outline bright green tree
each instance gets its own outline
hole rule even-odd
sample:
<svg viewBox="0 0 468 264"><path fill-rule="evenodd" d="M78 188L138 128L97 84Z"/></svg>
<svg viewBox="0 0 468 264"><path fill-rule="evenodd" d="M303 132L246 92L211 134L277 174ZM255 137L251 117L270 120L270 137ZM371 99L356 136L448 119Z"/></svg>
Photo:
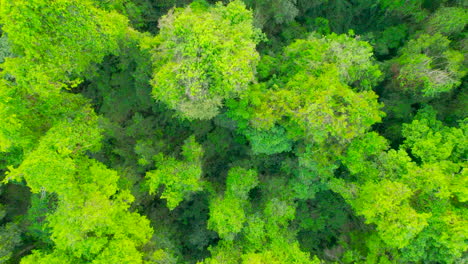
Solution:
<svg viewBox="0 0 468 264"><path fill-rule="evenodd" d="M256 24L261 27L271 27L272 23L274 25L286 24L294 20L298 16L299 12L297 0L264 0L256 1L248 0L244 2L253 7L254 11L254 16Z"/></svg>
<svg viewBox="0 0 468 264"><path fill-rule="evenodd" d="M403 125L403 135L405 139L398 151L390 149L385 139L373 132L354 140L340 159L348 169L349 174L340 179L332 179L329 186L341 195L353 208L358 215L364 216L366 223L376 224L376 233L381 241L376 240L375 244L368 244L369 257L386 251L396 259L403 262L414 261L452 263L461 259L466 247L462 241L467 232L460 227L467 223L468 219L462 204L467 200L466 171L463 159L466 148L466 123L461 121L459 127L448 127L436 118L436 113L430 106L420 110L411 123ZM443 254L437 253L443 250Z"/></svg>
<svg viewBox="0 0 468 264"><path fill-rule="evenodd" d="M373 124L380 121L383 113L379 111L380 105L377 101L377 96L371 91L354 91L358 90L367 90L377 83L381 74L371 57L371 47L366 43L344 35L332 35L322 38L312 36L308 39L298 40L284 49L283 55L276 57L265 56L258 68L260 78L268 81L251 86L250 90L238 100L231 100L228 105L230 108L229 115L239 122L239 131L247 136L251 140L254 152L271 154L289 150L290 140L306 139L309 143L325 144L324 142L345 144L353 138L363 134ZM258 145L265 138L263 142L269 141L275 142L270 149L261 150ZM284 127L286 133L280 133Z"/></svg>
<svg viewBox="0 0 468 264"><path fill-rule="evenodd" d="M20 245L22 241L21 236L21 231L18 225L10 222L0 227L0 264L8 263L8 262L13 254L15 247ZM3 213L2 209L2 205L0 203L0 221L3 218L2 213Z"/></svg>
<svg viewBox="0 0 468 264"><path fill-rule="evenodd" d="M246 220L245 211L248 204L248 192L258 184L257 173L252 170L247 170L239 167L230 168L226 182L226 190L223 196L217 197L212 200L210 204L210 217L208 221L208 228L212 229L217 232L220 237L227 240L233 240L236 234L241 231Z"/></svg>
<svg viewBox="0 0 468 264"><path fill-rule="evenodd" d="M426 31L433 33L438 33L442 34L446 36L455 36L463 31L467 23L468 19L468 12L466 8L458 7L443 7L438 9L437 9L435 13L430 17L426 25Z"/></svg>
<svg viewBox="0 0 468 264"><path fill-rule="evenodd" d="M162 193L161 198L166 199L168 208L172 210L181 202L191 194L203 189L203 182L201 181L202 171L201 163L203 154L203 148L195 140L194 135L186 140L183 148L182 155L185 159L184 161L180 161L172 157L167 157L160 153L154 157L157 168L158 169L147 172L146 176L150 194L158 193L160 185L164 185L165 189Z"/></svg>
<svg viewBox="0 0 468 264"><path fill-rule="evenodd" d="M156 38L157 45L154 49L154 73L152 83L154 97L168 105L170 109L175 109L182 117L190 119L210 119L216 115L223 104L223 99L235 97L245 91L254 78L255 69L259 56L255 48L260 38L260 32L252 26L252 12L247 10L242 2L238 0L232 2L225 6L220 3L213 7L209 7L204 1L197 1L184 9L176 9L160 19L160 32Z"/></svg>

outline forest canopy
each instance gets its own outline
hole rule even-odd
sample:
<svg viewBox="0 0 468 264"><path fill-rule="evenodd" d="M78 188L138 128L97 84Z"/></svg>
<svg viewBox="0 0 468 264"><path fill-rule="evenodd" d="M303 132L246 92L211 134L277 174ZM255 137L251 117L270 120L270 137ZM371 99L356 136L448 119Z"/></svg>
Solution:
<svg viewBox="0 0 468 264"><path fill-rule="evenodd" d="M468 78L468 2L461 0L85 0L0 0L0 211L0 264L179 264L207 264L432 263L453 264L468 262Z"/></svg>

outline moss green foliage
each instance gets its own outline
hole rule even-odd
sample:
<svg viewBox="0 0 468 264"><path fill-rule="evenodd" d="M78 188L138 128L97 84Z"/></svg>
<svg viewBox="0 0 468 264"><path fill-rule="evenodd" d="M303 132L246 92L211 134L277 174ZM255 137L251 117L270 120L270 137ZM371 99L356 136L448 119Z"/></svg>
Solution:
<svg viewBox="0 0 468 264"><path fill-rule="evenodd" d="M466 75L467 70L464 64L464 57L463 53L449 48L450 44L450 40L439 33L433 35L423 34L416 39L410 40L405 47L401 49L401 56L395 60L399 71L396 78L400 84L403 90L408 90L414 93L422 93L423 96L436 96L443 92L447 92L460 85L462 77Z"/></svg>
<svg viewBox="0 0 468 264"><path fill-rule="evenodd" d="M239 122L239 132L243 133L251 141L252 149L255 153L273 154L291 150L292 141L303 140L321 145L328 144L339 144L344 145L354 138L366 132L372 124L380 121L383 114L380 110L380 105L374 92L369 90L376 84L381 73L371 56L373 51L370 45L346 35L332 34L326 37L319 37L312 35L307 39L298 40L286 47L282 53L276 57L265 56L259 67L259 74L265 81L251 86L250 90L238 100L231 100L228 105L231 109L228 113L231 117ZM257 145L267 141L271 142L261 148Z"/></svg>
<svg viewBox="0 0 468 264"><path fill-rule="evenodd" d="M467 222L458 201L466 201L466 187L463 183L466 179L463 162L458 153L466 153L466 127L462 124L459 128L446 126L436 119L436 114L432 108L428 107L419 111L412 123L403 125L403 134L405 140L398 151L388 149L387 141L376 134L370 134L359 140L353 142L344 158L345 163L356 180L347 182L341 178L333 180L332 189L343 195L357 212L365 217L367 222L375 224L380 239L388 246L401 249L400 261L427 261L433 259L440 262L451 263L462 256L466 246L459 240L466 232L461 230L453 231ZM433 251L437 248L444 248L443 251L451 253L439 255ZM411 152L413 159L406 153ZM430 243L429 237L435 240Z"/></svg>
<svg viewBox="0 0 468 264"><path fill-rule="evenodd" d="M102 164L83 155L83 152L96 150L101 138L96 122L97 117L90 111L89 115L80 116L58 123L51 128L41 138L36 149L28 152L19 168L11 169L7 176L8 181L21 178L25 180L33 193L46 192L58 194L59 203L54 212L47 217L48 224L51 228L51 238L55 245L54 251L48 254L37 251L23 262L28 263L47 263L50 258L65 258L72 262L106 259L106 254L113 255L112 251L124 247L129 251L123 256L115 256L116 260L129 263L141 261L141 255L136 251L136 247L147 241L152 232L147 220L135 213L130 213L126 211L133 199L132 195L125 191L117 193L118 189L117 184L118 176L116 172L108 169Z"/></svg>
<svg viewBox="0 0 468 264"><path fill-rule="evenodd" d="M249 129L244 132L245 136L249 139L251 146L253 152L257 154L266 154L270 155L272 154L291 151L292 147L292 140L287 137L285 129L277 126L265 131L256 129Z"/></svg>
<svg viewBox="0 0 468 264"><path fill-rule="evenodd" d="M255 171L247 170L238 167L234 167L229 171L226 183L226 189L224 197L218 197L212 200L212 204L210 206L210 218L208 221L208 228L215 230L222 239L233 240L235 234L240 232L246 219L244 207L248 205L248 192L258 184L257 175Z"/></svg>
<svg viewBox="0 0 468 264"><path fill-rule="evenodd" d="M0 263L11 264L276 264L429 263L452 264L467 262L468 242L468 149L467 30L468 14L466 0L237 0L231 1L199 0L0 0L0 221Z"/></svg>
<svg viewBox="0 0 468 264"><path fill-rule="evenodd" d="M14 251L15 247L19 245L21 242L21 231L19 227L13 223L8 223L0 228L0 240L1 244L0 249L0 263L8 263L7 261L10 259Z"/></svg>

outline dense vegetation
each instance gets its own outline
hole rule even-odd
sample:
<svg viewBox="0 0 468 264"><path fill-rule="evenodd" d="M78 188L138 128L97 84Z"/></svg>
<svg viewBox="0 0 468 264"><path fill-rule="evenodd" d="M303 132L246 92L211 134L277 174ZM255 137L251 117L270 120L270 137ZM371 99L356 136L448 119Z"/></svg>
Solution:
<svg viewBox="0 0 468 264"><path fill-rule="evenodd" d="M467 159L468 139L467 38L468 2L461 0L240 0L220 2L197 0L0 0L0 263L47 264L85 263L134 264L142 263L257 264L348 263L466 263L468 259L468 180Z"/></svg>

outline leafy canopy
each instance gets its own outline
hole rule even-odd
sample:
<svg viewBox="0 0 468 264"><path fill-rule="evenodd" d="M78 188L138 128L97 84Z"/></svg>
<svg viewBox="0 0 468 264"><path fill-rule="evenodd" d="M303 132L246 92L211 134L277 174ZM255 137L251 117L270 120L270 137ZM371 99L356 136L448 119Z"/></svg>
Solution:
<svg viewBox="0 0 468 264"><path fill-rule="evenodd" d="M260 58L255 48L260 38L260 32L252 26L252 12L247 10L241 0L231 2L225 6L220 3L213 7L209 7L204 1L196 1L187 8L174 10L160 19L160 33L156 38L157 46L154 50L154 72L152 83L154 97L168 105L170 109L175 109L182 117L190 119L210 119L216 116L223 104L223 99L235 97L244 92L254 79L255 66Z"/></svg>
<svg viewBox="0 0 468 264"><path fill-rule="evenodd" d="M14 76L18 84L32 92L44 95L55 92L64 87L75 87L79 82L79 75L85 72L92 64L101 62L105 55L118 52L118 40L122 38L125 33L128 19L114 12L107 12L96 8L91 0L77 1L70 0L56 1L48 0L32 1L2 0L0 6L0 20L3 25L2 30L8 34L8 38L14 52L18 57L8 58L2 68Z"/></svg>
<svg viewBox="0 0 468 264"><path fill-rule="evenodd" d="M160 153L153 157L156 163L157 169L147 172L146 176L150 194L158 193L160 185L164 185L165 189L162 193L161 198L167 199L167 207L172 210L176 207L186 198L192 193L203 189L203 184L201 180L202 173L201 162L203 151L202 147L195 141L195 137L193 136L186 140L183 149L182 154L185 159L186 160L180 161L172 157L167 157Z"/></svg>

